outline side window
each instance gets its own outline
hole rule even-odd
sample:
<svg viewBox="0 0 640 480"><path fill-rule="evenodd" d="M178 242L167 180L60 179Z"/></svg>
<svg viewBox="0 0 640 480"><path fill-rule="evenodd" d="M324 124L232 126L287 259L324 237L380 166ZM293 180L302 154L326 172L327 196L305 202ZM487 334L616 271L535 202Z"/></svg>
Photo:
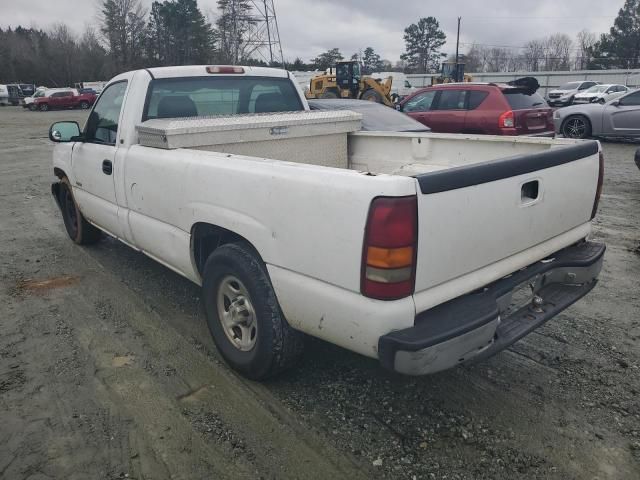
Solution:
<svg viewBox="0 0 640 480"><path fill-rule="evenodd" d="M436 90L432 90L417 95L410 99L404 106L404 112L422 112L430 110L437 92Z"/></svg>
<svg viewBox="0 0 640 480"><path fill-rule="evenodd" d="M623 97L620 100L620 105L629 106L636 106L640 105L640 91L633 93Z"/></svg>
<svg viewBox="0 0 640 480"><path fill-rule="evenodd" d="M473 110L479 107L489 94L488 92L476 90L470 90L468 96L468 110Z"/></svg>
<svg viewBox="0 0 640 480"><path fill-rule="evenodd" d="M579 90L584 90L589 88L594 85L592 82L584 82L580 85Z"/></svg>
<svg viewBox="0 0 640 480"><path fill-rule="evenodd" d="M125 93L127 86L127 82L123 81L111 85L103 91L88 119L85 129L85 140L90 142L115 145L118 127L119 117Z"/></svg>
<svg viewBox="0 0 640 480"><path fill-rule="evenodd" d="M442 91L438 103L435 109L438 110L460 110L465 109L466 90L457 90L447 89Z"/></svg>

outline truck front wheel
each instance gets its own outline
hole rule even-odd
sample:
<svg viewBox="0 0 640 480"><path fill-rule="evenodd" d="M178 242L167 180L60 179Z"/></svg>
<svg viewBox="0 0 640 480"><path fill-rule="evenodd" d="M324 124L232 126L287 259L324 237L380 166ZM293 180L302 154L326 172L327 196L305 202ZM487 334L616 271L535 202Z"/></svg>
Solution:
<svg viewBox="0 0 640 480"><path fill-rule="evenodd" d="M232 243L221 246L212 253L205 264L203 278L202 293L208 326L217 347L225 360L231 367L247 377L256 380L264 379L276 375L293 364L302 351L302 334L289 326L280 308L264 264L248 243Z"/></svg>
<svg viewBox="0 0 640 480"><path fill-rule="evenodd" d="M48 104L44 103L42 103L41 105L40 103L39 109L42 111L48 111L49 109L49 108Z"/></svg>
<svg viewBox="0 0 640 480"><path fill-rule="evenodd" d="M93 244L100 240L101 236L101 231L92 225L85 219L77 205L73 196L72 190L68 179L65 177L60 181L59 198L59 204L62 214L65 227L70 238L77 244Z"/></svg>

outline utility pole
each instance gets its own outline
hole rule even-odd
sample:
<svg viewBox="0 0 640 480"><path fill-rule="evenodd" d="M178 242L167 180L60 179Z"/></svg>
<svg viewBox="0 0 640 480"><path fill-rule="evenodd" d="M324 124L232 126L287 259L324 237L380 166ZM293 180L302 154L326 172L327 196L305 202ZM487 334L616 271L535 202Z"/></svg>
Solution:
<svg viewBox="0 0 640 480"><path fill-rule="evenodd" d="M455 80L456 82L460 82L463 80L460 78L459 65L459 47L460 33L461 17L458 17L457 22L457 39L456 44L455 67Z"/></svg>

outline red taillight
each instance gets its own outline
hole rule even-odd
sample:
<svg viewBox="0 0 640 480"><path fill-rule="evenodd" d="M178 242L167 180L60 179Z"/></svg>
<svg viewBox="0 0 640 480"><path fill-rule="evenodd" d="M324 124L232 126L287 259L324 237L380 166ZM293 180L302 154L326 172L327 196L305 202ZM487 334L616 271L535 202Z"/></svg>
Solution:
<svg viewBox="0 0 640 480"><path fill-rule="evenodd" d="M500 115L499 120L499 127L502 128L513 128L515 125L515 120L513 111L507 111Z"/></svg>
<svg viewBox="0 0 640 480"><path fill-rule="evenodd" d="M241 74L245 73L244 67L234 66L207 66L206 69L207 73L214 74Z"/></svg>
<svg viewBox="0 0 640 480"><path fill-rule="evenodd" d="M600 198L602 191L604 175L604 156L602 150L599 153L599 168L598 181L595 198L592 211L591 218L592 219L594 218L597 212Z"/></svg>
<svg viewBox="0 0 640 480"><path fill-rule="evenodd" d="M407 197L379 197L373 200L369 211L364 240L361 279L361 290L363 295L372 298L384 300L392 300L407 297L414 292L417 246L417 196Z"/></svg>

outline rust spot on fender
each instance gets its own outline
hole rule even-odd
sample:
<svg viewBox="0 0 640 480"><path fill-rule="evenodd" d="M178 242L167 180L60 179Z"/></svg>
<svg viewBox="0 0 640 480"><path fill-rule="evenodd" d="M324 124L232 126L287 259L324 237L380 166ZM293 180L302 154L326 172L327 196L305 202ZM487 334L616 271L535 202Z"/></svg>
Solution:
<svg viewBox="0 0 640 480"><path fill-rule="evenodd" d="M43 293L53 289L64 288L75 284L79 282L80 278L76 276L65 275L42 280L38 280L32 279L19 281L16 286L18 291L36 293Z"/></svg>

